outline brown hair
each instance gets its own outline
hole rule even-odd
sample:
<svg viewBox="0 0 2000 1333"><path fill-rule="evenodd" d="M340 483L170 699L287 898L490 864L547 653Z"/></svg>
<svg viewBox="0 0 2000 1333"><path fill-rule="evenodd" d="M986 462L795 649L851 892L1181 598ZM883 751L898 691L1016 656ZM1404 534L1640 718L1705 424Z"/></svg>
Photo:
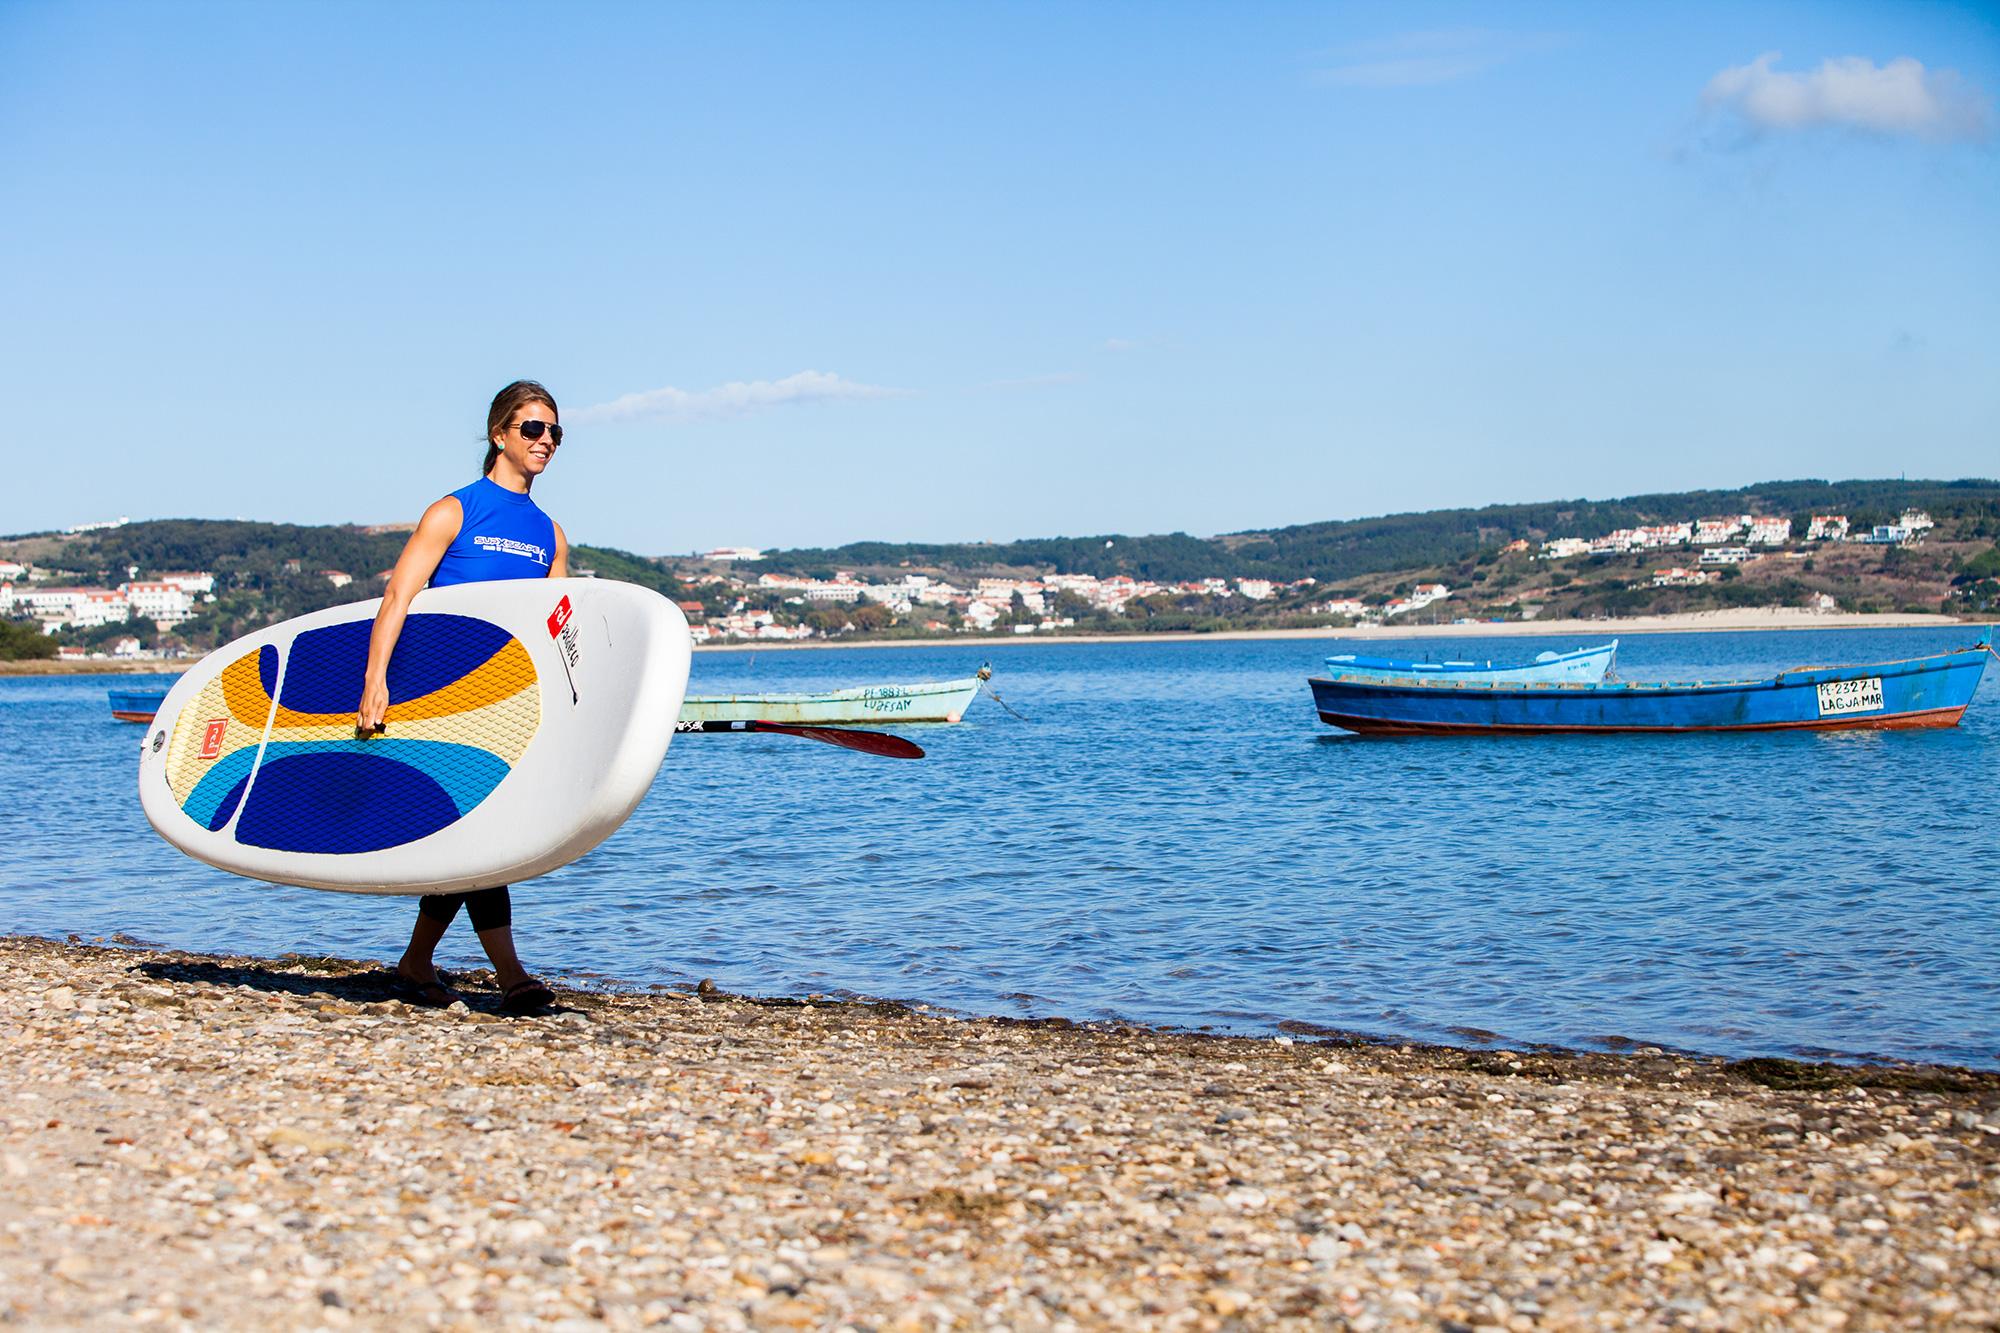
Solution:
<svg viewBox="0 0 2000 1333"><path fill-rule="evenodd" d="M540 383L530 380L517 380L507 385L494 396L489 411L486 437L487 451L482 468L482 475L489 474L501 450L493 442L493 436L501 432L511 424L515 414L528 404L539 403L547 406L551 414L559 417L559 409L552 395Z"/></svg>

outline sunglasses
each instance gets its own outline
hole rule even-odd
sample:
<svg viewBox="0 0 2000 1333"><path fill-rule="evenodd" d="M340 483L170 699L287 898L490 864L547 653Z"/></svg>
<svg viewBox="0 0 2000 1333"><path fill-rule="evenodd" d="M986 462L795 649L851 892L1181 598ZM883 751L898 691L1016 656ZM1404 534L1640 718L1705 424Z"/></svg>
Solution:
<svg viewBox="0 0 2000 1333"><path fill-rule="evenodd" d="M520 423L516 428L524 439L532 442L541 439L545 430L549 433L551 446L558 446L562 443L564 431L562 425L531 419Z"/></svg>

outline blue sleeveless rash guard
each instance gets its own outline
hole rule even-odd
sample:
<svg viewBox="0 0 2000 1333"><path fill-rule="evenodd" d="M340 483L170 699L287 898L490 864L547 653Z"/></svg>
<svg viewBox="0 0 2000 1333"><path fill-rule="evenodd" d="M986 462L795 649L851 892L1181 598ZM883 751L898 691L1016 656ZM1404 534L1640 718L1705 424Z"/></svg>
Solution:
<svg viewBox="0 0 2000 1333"><path fill-rule="evenodd" d="M449 545L430 581L430 586L441 587L470 582L547 577L555 551L554 522L525 494L517 494L484 477L452 493L461 505L462 519L458 534Z"/></svg>

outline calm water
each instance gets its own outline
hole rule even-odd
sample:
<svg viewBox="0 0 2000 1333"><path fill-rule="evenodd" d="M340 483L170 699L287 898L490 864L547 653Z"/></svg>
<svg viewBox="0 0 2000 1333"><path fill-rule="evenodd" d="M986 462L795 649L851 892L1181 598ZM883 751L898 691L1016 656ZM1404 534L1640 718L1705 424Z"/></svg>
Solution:
<svg viewBox="0 0 2000 1333"><path fill-rule="evenodd" d="M1028 722L981 698L961 727L909 729L931 758L900 764L784 737L696 736L677 739L652 793L625 829L580 863L515 891L517 932L530 963L554 974L643 985L712 976L726 988L763 993L867 993L986 1013L1110 1017L1264 1033L1297 1024L1453 1043L1661 1044L1714 1053L1913 1058L2000 1068L2000 816L2000 666L1991 671L1960 729L1923 733L1360 740L1319 725L1303 681L1330 649L1323 641L706 654L696 658L695 689L800 688L966 675L990 657L1000 691ZM415 904L258 885L184 859L149 832L133 792L139 729L109 720L105 678L0 680L0 773L13 835L0 845L0 931L125 935L168 946L269 955L294 950L394 959ZM1799 664L1882 660L1962 645L1974 635L1962 629L1632 636L1619 651L1626 678L1735 678ZM1419 657L1580 647L1581 639L1404 644ZM441 953L474 962L477 943L461 921Z"/></svg>

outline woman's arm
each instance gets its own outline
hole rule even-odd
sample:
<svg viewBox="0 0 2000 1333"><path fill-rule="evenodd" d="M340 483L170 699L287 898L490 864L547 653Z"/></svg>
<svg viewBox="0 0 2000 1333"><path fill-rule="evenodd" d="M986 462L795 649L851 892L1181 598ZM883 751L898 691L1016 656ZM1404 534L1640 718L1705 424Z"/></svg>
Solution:
<svg viewBox="0 0 2000 1333"><path fill-rule="evenodd" d="M446 496L429 506L405 546L391 574L371 634L363 691L357 713L357 728L371 732L382 727L389 705L386 671L413 597L426 585L462 525L462 509L456 497Z"/></svg>
<svg viewBox="0 0 2000 1333"><path fill-rule="evenodd" d="M567 577L567 566L568 544L562 528L551 520L553 529L556 549L550 564L548 577L554 578Z"/></svg>

